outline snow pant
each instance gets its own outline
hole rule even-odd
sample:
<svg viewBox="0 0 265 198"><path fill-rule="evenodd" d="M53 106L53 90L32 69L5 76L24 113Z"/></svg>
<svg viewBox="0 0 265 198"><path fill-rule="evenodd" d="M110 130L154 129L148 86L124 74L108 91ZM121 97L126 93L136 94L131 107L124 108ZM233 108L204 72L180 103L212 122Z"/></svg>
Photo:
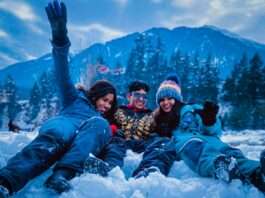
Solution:
<svg viewBox="0 0 265 198"><path fill-rule="evenodd" d="M145 149L158 137L155 135L151 136L147 139L139 140L126 140L122 137L118 136L114 136L110 142L103 151L103 156L100 156L100 158L112 166L112 167L117 166L122 167L124 163L124 157L125 159L127 149L131 149L133 151L137 153L141 153L145 151Z"/></svg>
<svg viewBox="0 0 265 198"><path fill-rule="evenodd" d="M125 140L124 143L126 147L126 149L131 149L133 152L140 153L144 152L148 146L154 142L158 137L155 135L150 136L149 138L140 140Z"/></svg>
<svg viewBox="0 0 265 198"><path fill-rule="evenodd" d="M219 139L215 139L215 142L210 142L196 139L189 141L189 143L184 146L182 150L178 153L180 157L185 163L187 165L195 172L204 177L213 177L215 169L214 166L214 162L218 156L223 155L227 155L227 156L235 158L237 162L239 170L243 177L248 178L260 167L259 161L251 160L245 157L241 150L234 148L223 142Z"/></svg>
<svg viewBox="0 0 265 198"><path fill-rule="evenodd" d="M133 176L137 175L139 172L147 168L152 167L157 167L160 171L160 172L166 176L168 175L171 167L176 159L176 154L174 142L169 138L165 137L157 137L146 149L143 155L143 158L136 170L133 172Z"/></svg>
<svg viewBox="0 0 265 198"><path fill-rule="evenodd" d="M204 177L213 177L215 169L214 168L214 162L217 157L221 155L225 155L233 157L237 160L238 167L241 173L245 178L249 178L260 166L259 161L251 160L245 157L241 150L234 148L223 142L218 138L210 138L206 141L201 139L201 140L197 138L193 140L191 139L187 142L183 143L184 146L180 149L176 150L174 141L167 138L161 138L154 141L151 145L147 147L145 152L143 156L143 159L138 167L134 172L133 175L137 175L140 171L153 166L159 168L161 173L167 176L175 160L183 160L188 167L195 172Z"/></svg>
<svg viewBox="0 0 265 198"><path fill-rule="evenodd" d="M105 145L105 146L99 154L99 155L95 156L107 163L112 168L116 167L117 166L121 168L122 168L124 164L124 160L126 153L126 147L124 143L124 139L117 137L113 136L115 137L112 137L108 144Z"/></svg>
<svg viewBox="0 0 265 198"><path fill-rule="evenodd" d="M62 116L58 116L46 122L41 128L38 136L28 145L22 149L22 150L9 160L6 166L0 170L0 178L9 184L12 192L18 191L32 179L45 171L53 164L58 161L54 169L62 168L62 167L71 169L77 173L83 173L84 162L91 152L96 156L110 139L111 135L108 122L104 119L100 117L92 117L81 124L82 120L69 118Z"/></svg>

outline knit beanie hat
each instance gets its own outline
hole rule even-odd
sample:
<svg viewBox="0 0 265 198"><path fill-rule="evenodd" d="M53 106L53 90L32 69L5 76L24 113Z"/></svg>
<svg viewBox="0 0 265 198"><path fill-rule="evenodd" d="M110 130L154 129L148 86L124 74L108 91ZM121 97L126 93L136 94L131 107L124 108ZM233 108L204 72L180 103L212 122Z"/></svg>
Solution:
<svg viewBox="0 0 265 198"><path fill-rule="evenodd" d="M173 74L171 74L166 77L166 78L160 85L157 91L156 96L156 102L158 106L159 104L159 103L162 99L166 97L169 98L173 98L177 101L181 101L183 100L182 97L180 85L178 76Z"/></svg>

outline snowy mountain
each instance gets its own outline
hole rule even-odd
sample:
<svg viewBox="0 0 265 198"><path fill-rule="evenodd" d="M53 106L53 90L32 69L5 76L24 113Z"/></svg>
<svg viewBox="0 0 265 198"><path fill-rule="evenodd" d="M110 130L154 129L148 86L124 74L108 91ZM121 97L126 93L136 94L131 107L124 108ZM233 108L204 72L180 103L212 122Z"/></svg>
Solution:
<svg viewBox="0 0 265 198"><path fill-rule="evenodd" d="M68 198L104 197L131 198L157 197L162 198L195 198L193 197L216 198L245 197L246 198L261 198L265 196L253 186L243 186L240 180L234 180L230 185L208 178L202 178L194 173L182 162L175 162L171 170L169 177L165 177L158 173L151 174L146 178L134 179L129 177L134 169L140 161L142 156L131 151L128 151L123 170L116 168L110 172L110 174L106 179L97 175L88 174L84 174L72 180L71 183L74 187L70 192L63 194L59 197ZM259 159L259 153L264 147L264 139L265 131L251 131L231 132L225 133L222 139L226 142L241 149L246 156L252 159ZM4 166L10 157L20 150L34 138L37 134L37 132L16 134L7 132L0 132L0 167ZM47 177L52 173L50 169L43 174L32 181L22 190L13 197L16 198L31 198L35 197L42 198L48 198L57 197L50 192L43 188L43 183Z"/></svg>
<svg viewBox="0 0 265 198"><path fill-rule="evenodd" d="M163 44L163 48L165 52L165 56L169 59L173 52L180 50L183 54L187 53L191 56L198 52L201 59L205 58L209 53L214 57L217 64L220 68L221 77L226 77L230 72L233 66L241 57L243 53L247 53L250 58L257 51L265 61L265 45L254 42L250 40L244 39L226 30L222 30L212 26L205 26L197 28L178 27L171 30L166 28L153 28L141 33L150 44L154 46L158 38L160 38ZM95 63L99 57L102 57L105 63L111 68L114 68L118 62L124 67L126 67L129 55L133 47L134 47L136 38L141 34L139 33L135 33L128 35L102 44L102 43L95 44L75 55L71 57L72 64L71 71L74 79L79 81L80 72L83 72L87 65ZM0 70L0 79L4 79L7 74L13 75L11 76L16 79L17 86L28 89L32 87L34 81L42 72L52 68L52 61L49 54L37 59L8 66L7 68Z"/></svg>

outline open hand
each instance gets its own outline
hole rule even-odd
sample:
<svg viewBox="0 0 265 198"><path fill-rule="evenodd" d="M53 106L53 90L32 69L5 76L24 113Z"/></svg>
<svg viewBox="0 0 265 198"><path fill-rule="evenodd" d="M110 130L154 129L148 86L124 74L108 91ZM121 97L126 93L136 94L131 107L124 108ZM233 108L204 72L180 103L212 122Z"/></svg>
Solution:
<svg viewBox="0 0 265 198"><path fill-rule="evenodd" d="M46 13L51 27L52 33L52 41L55 45L62 46L68 43L70 41L69 40L67 36L67 30L66 26L67 20L67 12L65 4L63 2L59 3L58 0L54 0L53 2L49 3L47 7L45 7Z"/></svg>

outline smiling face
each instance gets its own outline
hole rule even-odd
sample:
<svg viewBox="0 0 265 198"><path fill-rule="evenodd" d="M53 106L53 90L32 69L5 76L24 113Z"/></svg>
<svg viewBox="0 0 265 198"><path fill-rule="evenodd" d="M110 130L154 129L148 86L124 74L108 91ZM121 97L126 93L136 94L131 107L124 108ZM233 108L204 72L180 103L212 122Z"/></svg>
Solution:
<svg viewBox="0 0 265 198"><path fill-rule="evenodd" d="M139 110L141 110L145 109L145 108L147 101L147 92L143 89L139 89L141 90L134 91L129 94L128 95L129 104L133 107Z"/></svg>
<svg viewBox="0 0 265 198"><path fill-rule="evenodd" d="M96 109L100 112L104 114L104 113L108 112L111 108L113 104L114 100L114 94L110 93L109 93L104 96L100 98L96 101Z"/></svg>
<svg viewBox="0 0 265 198"><path fill-rule="evenodd" d="M171 111L173 108L175 104L175 99L171 98L170 98L164 97L166 98L162 98L159 103L160 106L163 111L167 113Z"/></svg>

